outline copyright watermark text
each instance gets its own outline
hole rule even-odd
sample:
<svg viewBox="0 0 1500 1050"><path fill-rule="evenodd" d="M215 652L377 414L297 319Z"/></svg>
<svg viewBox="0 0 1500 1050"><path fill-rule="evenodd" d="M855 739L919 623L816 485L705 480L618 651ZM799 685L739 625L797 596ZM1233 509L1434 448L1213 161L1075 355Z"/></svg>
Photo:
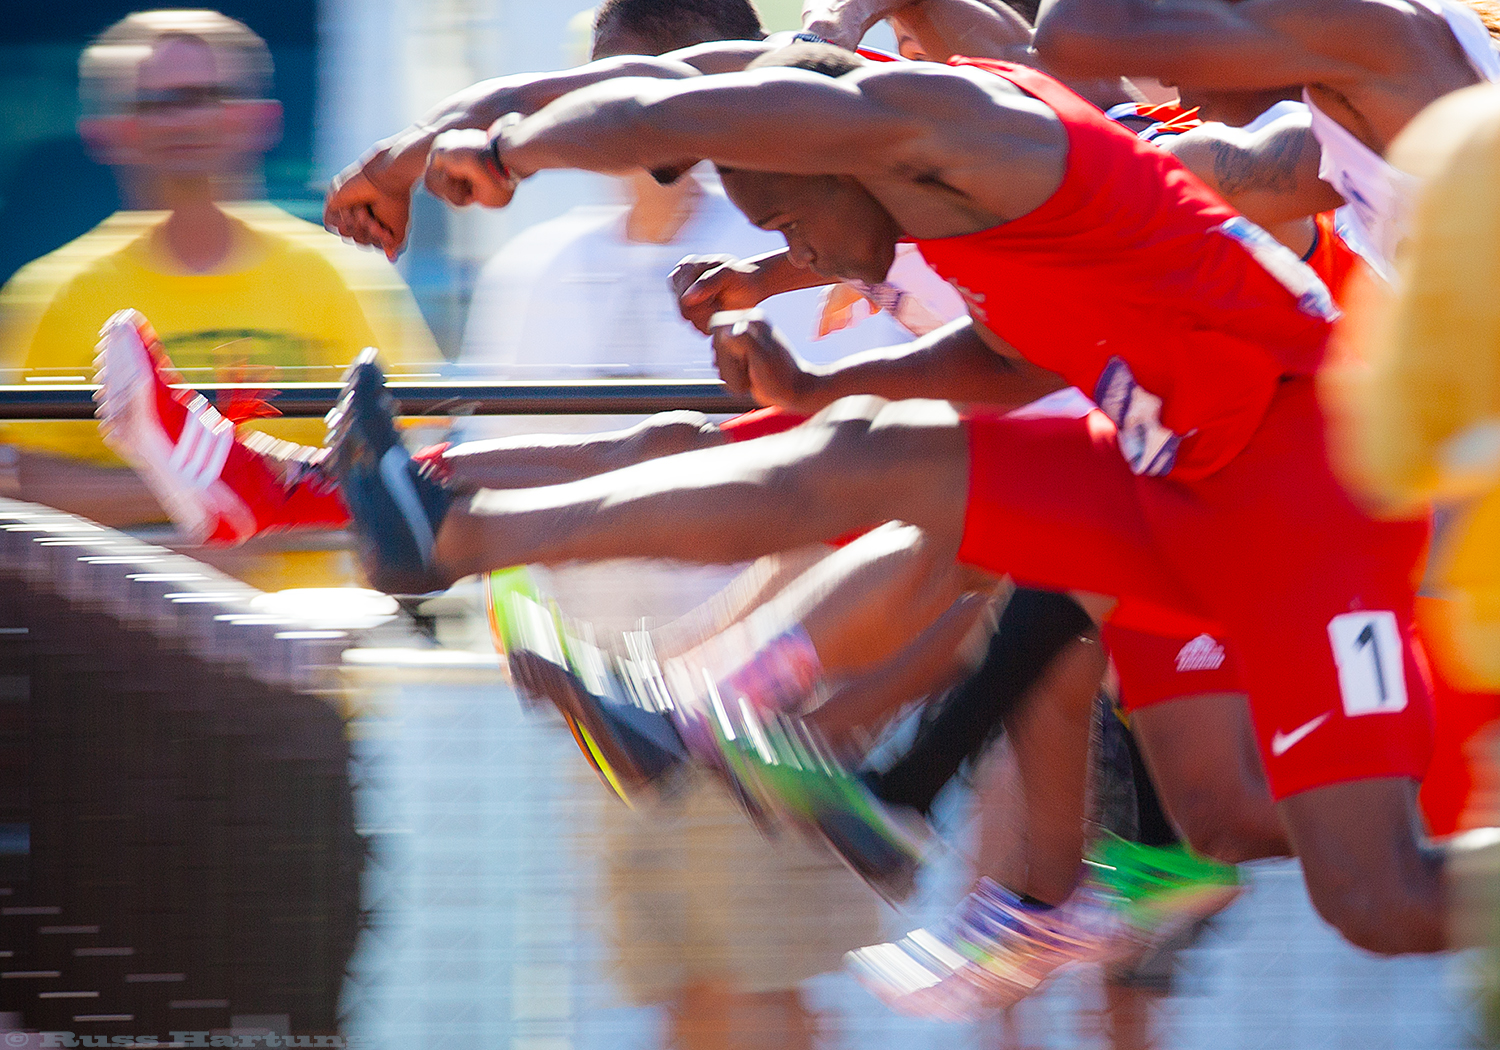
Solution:
<svg viewBox="0 0 1500 1050"><path fill-rule="evenodd" d="M62 1031L32 1033L13 1031L0 1036L0 1048L83 1048L87 1047L152 1048L204 1047L209 1048L285 1048L314 1047L353 1050L365 1044L360 1038L335 1035L283 1035L267 1032L239 1034L205 1031L175 1031L164 1037L153 1035L85 1035Z"/></svg>

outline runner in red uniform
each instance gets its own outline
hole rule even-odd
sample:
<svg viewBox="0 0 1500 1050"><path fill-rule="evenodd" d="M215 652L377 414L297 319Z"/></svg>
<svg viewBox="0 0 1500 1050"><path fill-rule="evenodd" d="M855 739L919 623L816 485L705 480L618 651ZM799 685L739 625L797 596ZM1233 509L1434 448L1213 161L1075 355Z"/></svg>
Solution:
<svg viewBox="0 0 1500 1050"><path fill-rule="evenodd" d="M792 433L690 454L555 489L478 493L443 508L430 558L435 581L513 563L642 554L713 560L747 556L890 519L923 529L929 548L1042 585L1115 593L1226 629L1241 652L1270 779L1320 911L1357 943L1382 952L1443 947L1441 865L1425 852L1407 807L1428 752L1426 686L1409 638L1410 580L1426 527L1372 523L1342 494L1323 461L1320 417L1310 382L1327 336L1328 292L1292 254L1261 237L1189 173L1044 76L1014 67L871 67L829 48L781 53L827 75L771 68L692 81L596 84L488 137L456 132L433 149L428 185L461 200L484 178L488 200L508 199L517 178L547 167L676 167L705 156L721 164L730 196L758 224L785 232L795 260L824 272L878 282L901 234L913 237L936 269L965 287L978 323L947 328L916 344L825 373L810 373L759 324L738 325L715 338L722 367L735 382L795 410L818 410L848 392L941 397L959 386L993 404L1018 404L1070 383L1094 392L1103 410L1078 421L972 415L960 423L944 405L844 403ZM872 659L873 654L812 639L826 671Z"/></svg>

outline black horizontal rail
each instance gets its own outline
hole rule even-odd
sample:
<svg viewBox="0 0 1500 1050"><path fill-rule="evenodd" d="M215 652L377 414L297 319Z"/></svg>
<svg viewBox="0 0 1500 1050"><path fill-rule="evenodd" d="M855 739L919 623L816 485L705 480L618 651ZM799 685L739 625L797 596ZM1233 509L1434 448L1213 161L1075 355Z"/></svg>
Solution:
<svg viewBox="0 0 1500 1050"><path fill-rule="evenodd" d="M647 414L671 410L690 410L708 413L738 413L758 407L750 398L731 394L721 382L701 380L579 380L539 383L460 380L388 383L405 416L588 414ZM73 420L94 418L94 384L0 385L0 420ZM322 417L334 405L342 387L336 383L284 383L269 389L261 384L214 383L190 385L213 401L226 394L260 394L285 418Z"/></svg>

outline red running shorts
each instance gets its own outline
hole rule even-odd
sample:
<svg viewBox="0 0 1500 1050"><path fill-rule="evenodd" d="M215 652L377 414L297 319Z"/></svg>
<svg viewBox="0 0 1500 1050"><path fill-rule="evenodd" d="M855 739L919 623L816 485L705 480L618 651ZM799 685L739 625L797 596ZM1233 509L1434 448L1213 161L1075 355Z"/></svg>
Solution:
<svg viewBox="0 0 1500 1050"><path fill-rule="evenodd" d="M1379 522L1363 514L1333 477L1326 460L1323 419L1310 377L1283 381L1254 437L1229 464L1206 478L1185 481L1132 475L1117 448L1113 424L1099 411L1078 419L973 413L965 417L970 457L969 493L960 560L1045 589L1092 591L1121 598L1120 625L1164 633L1207 633L1234 648L1272 792L1279 799L1319 786L1374 777L1423 778L1432 751L1432 709L1424 659L1412 636L1413 578L1426 547L1426 521ZM1149 696L1151 683L1127 681L1122 667L1122 692Z"/></svg>

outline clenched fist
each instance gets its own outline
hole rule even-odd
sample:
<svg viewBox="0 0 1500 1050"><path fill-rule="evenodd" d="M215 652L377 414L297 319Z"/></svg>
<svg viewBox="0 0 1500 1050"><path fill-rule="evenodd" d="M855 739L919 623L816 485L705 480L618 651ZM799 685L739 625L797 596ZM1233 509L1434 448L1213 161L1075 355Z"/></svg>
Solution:
<svg viewBox="0 0 1500 1050"><path fill-rule="evenodd" d="M810 414L823 406L815 402L818 376L793 351L782 336L754 310L725 312L711 321L712 344L716 365L722 379L733 393L748 393L761 405L782 407L792 411Z"/></svg>
<svg viewBox="0 0 1500 1050"><path fill-rule="evenodd" d="M758 277L761 269L755 263L726 255L701 255L688 257L679 262L670 275L669 282L677 298L682 316L704 334L710 334L710 320L715 313L730 310L742 310L754 307L769 296L760 288Z"/></svg>
<svg viewBox="0 0 1500 1050"><path fill-rule="evenodd" d="M436 197L456 206L465 206L472 203L494 208L505 207L513 197L518 181L499 165L490 146L490 133L477 129L456 129L444 132L436 138L428 158L424 179L427 189Z"/></svg>

